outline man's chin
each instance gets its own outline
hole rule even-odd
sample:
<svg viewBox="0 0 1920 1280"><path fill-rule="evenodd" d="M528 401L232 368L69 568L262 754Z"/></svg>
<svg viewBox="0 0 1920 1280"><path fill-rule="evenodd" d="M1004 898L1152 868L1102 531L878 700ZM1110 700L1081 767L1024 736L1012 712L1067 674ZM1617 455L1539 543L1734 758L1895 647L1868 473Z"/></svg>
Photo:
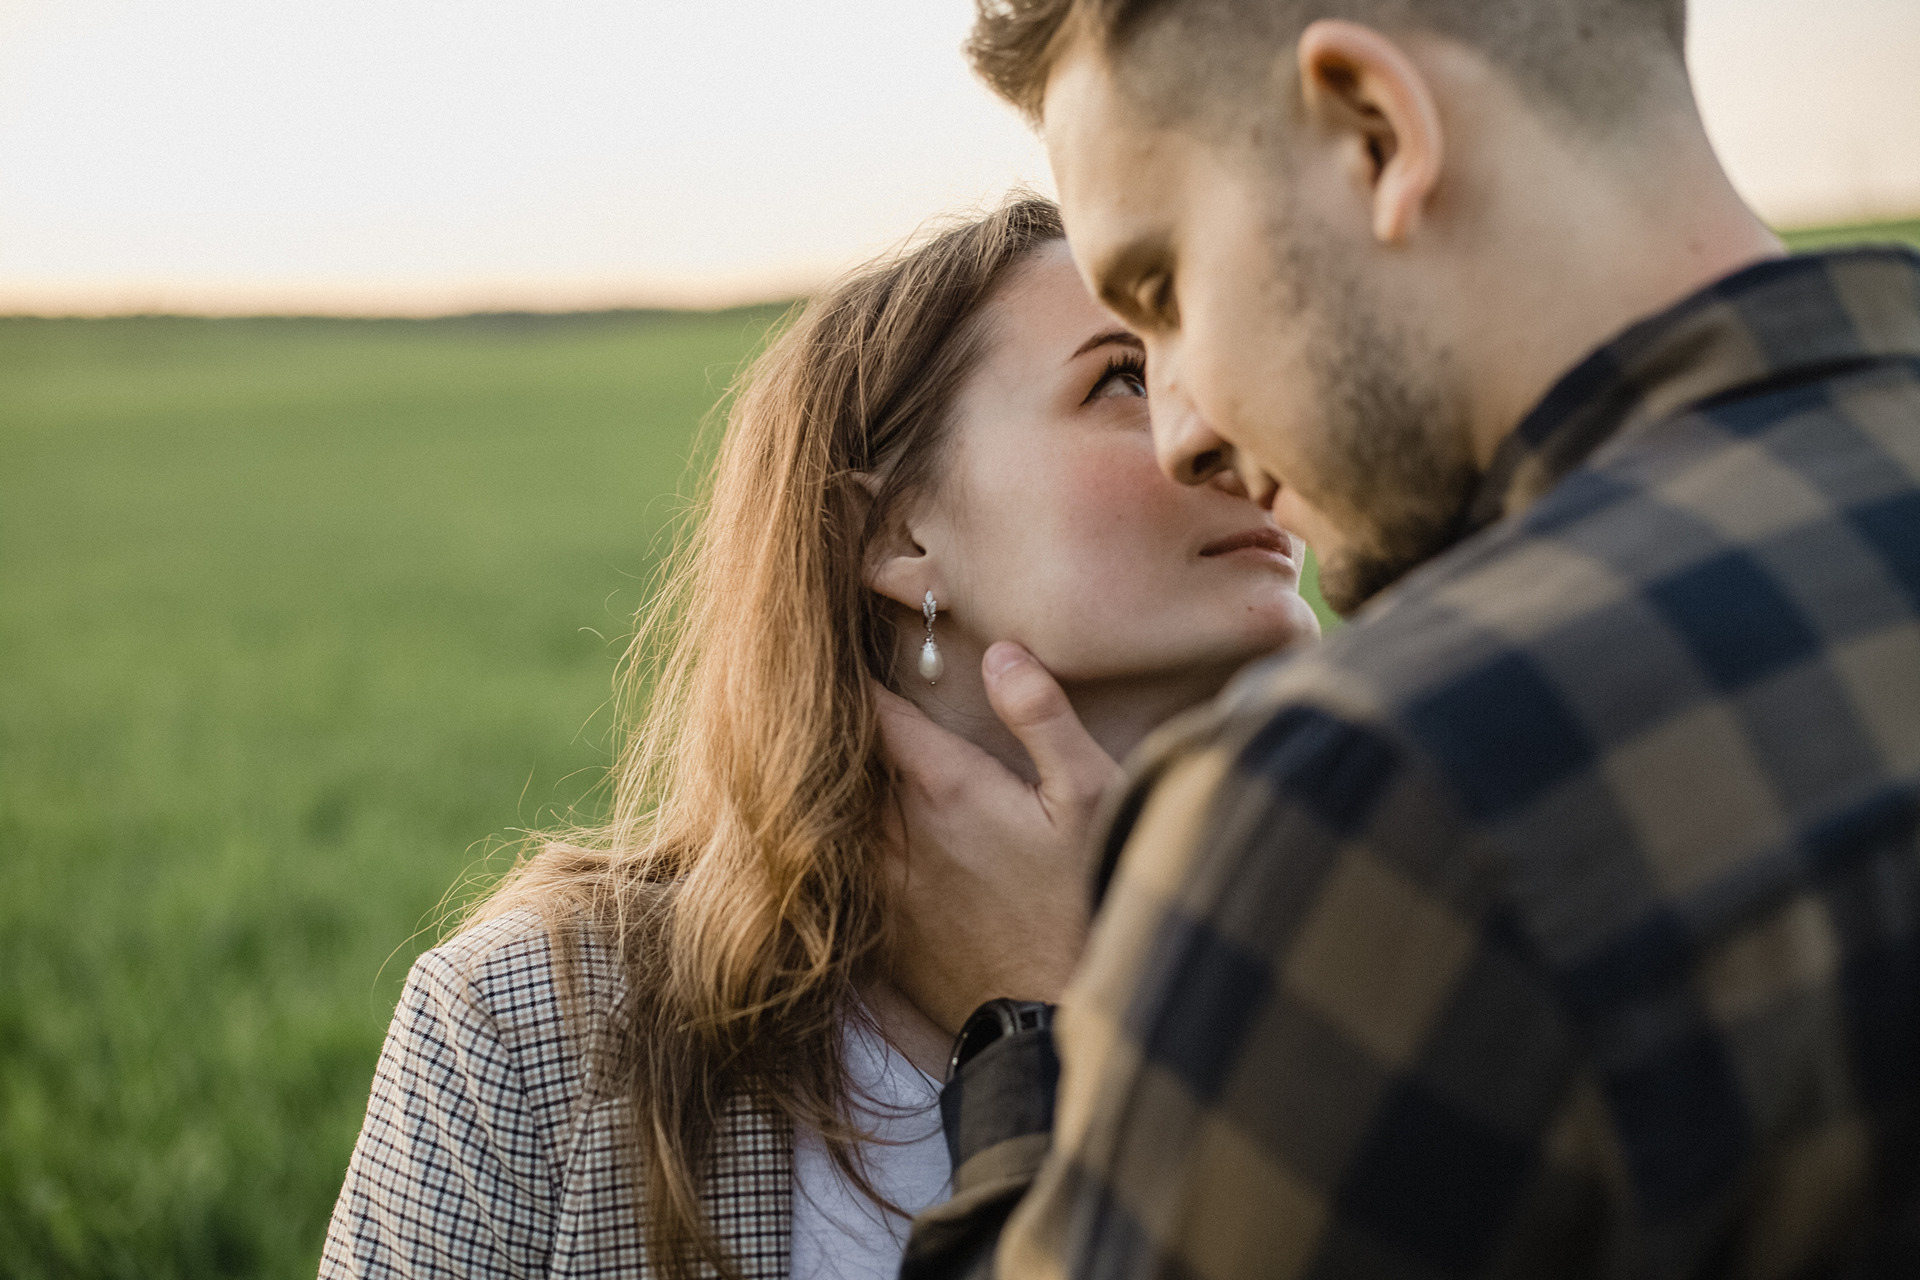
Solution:
<svg viewBox="0 0 1920 1280"><path fill-rule="evenodd" d="M1319 589L1328 607L1344 619L1350 618L1375 597L1446 548L1443 541L1439 546L1424 546L1394 554L1375 553L1347 550L1331 553L1320 565Z"/></svg>
<svg viewBox="0 0 1920 1280"><path fill-rule="evenodd" d="M1322 597L1333 612L1345 619L1356 613L1373 597L1404 575L1405 568L1396 568L1378 558L1351 552L1332 553L1319 563L1319 586Z"/></svg>
<svg viewBox="0 0 1920 1280"><path fill-rule="evenodd" d="M1319 590L1330 609L1347 619L1421 565L1445 553L1458 541L1466 513L1479 477L1465 462L1449 467L1437 458L1427 470L1438 479L1412 501L1402 501L1395 518L1350 526L1345 536L1326 549L1319 565ZM1354 507L1365 509L1357 500Z"/></svg>

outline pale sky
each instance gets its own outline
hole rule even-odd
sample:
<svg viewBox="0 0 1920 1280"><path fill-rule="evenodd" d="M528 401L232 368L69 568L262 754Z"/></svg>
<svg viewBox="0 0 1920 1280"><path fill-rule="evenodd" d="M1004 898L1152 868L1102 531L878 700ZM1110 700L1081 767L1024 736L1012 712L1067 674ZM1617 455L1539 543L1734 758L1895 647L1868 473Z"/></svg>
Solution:
<svg viewBox="0 0 1920 1280"><path fill-rule="evenodd" d="M972 16L964 0L0 0L0 312L141 310L427 312L489 308L723 303L792 293L911 232L932 213L993 198L1018 181L1049 189L1043 153L1021 123L970 77L957 50ZM1694 0L1692 59L1704 112L1738 185L1764 216L1784 225L1920 212L1920 0Z"/></svg>

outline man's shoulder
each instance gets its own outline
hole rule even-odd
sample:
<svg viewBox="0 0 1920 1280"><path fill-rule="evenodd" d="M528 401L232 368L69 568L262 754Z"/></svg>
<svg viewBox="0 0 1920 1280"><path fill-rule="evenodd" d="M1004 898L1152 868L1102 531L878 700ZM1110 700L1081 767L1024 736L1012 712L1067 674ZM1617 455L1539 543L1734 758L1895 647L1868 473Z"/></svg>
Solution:
<svg viewBox="0 0 1920 1280"><path fill-rule="evenodd" d="M1912 772L1920 663L1920 377L1898 370L1766 393L1654 424L1571 477L1528 512L1480 535L1419 570L1355 623L1311 651L1268 661L1243 674L1193 736L1244 740L1271 722L1312 706L1430 759L1473 818L1502 821L1596 774L1629 788L1666 768L1752 773L1753 786L1787 794L1787 808L1800 807L1786 743L1797 733L1848 744L1858 776Z"/></svg>

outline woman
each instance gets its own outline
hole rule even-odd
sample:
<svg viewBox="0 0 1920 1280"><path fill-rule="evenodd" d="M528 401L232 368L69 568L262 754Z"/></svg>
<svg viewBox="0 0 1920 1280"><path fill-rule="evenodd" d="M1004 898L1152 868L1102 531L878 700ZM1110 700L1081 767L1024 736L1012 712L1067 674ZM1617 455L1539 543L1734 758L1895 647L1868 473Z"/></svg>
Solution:
<svg viewBox="0 0 1920 1280"><path fill-rule="evenodd" d="M810 305L755 364L733 407L702 519L671 561L625 679L647 706L618 765L612 818L604 827L548 840L485 901L454 940L420 958L399 1006L326 1248L323 1275L892 1276L910 1215L941 1196L949 1174L934 1103L947 1037L889 982L887 879L890 773L876 722L876 686L887 686L1021 773L1032 768L988 706L978 664L994 640L1019 639L1059 678L1093 737L1117 757L1164 718L1209 696L1246 660L1316 631L1296 588L1300 549L1229 479L1185 489L1162 478L1153 461L1139 343L1089 299L1069 259L1054 206L1025 197L850 278Z"/></svg>

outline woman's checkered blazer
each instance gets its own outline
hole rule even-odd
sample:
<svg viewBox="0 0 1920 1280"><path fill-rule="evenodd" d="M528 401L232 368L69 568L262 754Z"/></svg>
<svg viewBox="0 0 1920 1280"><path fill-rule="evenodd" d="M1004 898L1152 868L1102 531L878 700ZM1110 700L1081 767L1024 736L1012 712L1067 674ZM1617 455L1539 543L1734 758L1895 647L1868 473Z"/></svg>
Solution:
<svg viewBox="0 0 1920 1280"><path fill-rule="evenodd" d="M323 1280L351 1277L457 1277L468 1280L544 1277L650 1277L633 1171L619 1155L628 1112L596 1086L592 1054L564 1021L545 930L535 914L522 911L488 922L421 956L411 973L381 1056L366 1117L329 1229L320 1272ZM723 1126L705 1193L710 1219L747 1280L786 1280L790 1258L792 1153L790 1133L778 1118L742 1101ZM582 1005L591 1026L605 1026L625 987L611 953L589 943L582 968Z"/></svg>

